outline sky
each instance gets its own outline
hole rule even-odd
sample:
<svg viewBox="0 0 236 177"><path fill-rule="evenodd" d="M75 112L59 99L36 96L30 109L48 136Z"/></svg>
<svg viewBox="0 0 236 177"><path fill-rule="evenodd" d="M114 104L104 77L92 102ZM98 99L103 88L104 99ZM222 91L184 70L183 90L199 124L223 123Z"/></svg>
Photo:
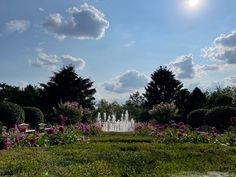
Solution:
<svg viewBox="0 0 236 177"><path fill-rule="evenodd" d="M186 87L191 90L197 86L204 90L213 89L217 86L231 86L236 84L236 0L121 0L19 0L0 0L0 81L23 88L28 84L36 85L47 82L54 72L59 71L61 67L70 64L74 65L79 76L91 79L97 91L96 100L103 99L121 102L127 99L131 93L138 91L143 92L145 87L150 80L150 75L161 66L167 66Z"/></svg>

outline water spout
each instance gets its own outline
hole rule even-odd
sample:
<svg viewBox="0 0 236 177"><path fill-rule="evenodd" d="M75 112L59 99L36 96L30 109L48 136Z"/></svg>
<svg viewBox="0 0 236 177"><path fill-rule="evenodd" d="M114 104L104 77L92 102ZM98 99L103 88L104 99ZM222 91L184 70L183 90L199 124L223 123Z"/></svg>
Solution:
<svg viewBox="0 0 236 177"><path fill-rule="evenodd" d="M97 118L97 123L101 126L103 131L110 132L127 132L134 131L134 123L135 125L134 119L131 118L129 121L129 115L127 110L124 115L122 112L121 117L122 118L118 119L116 118L115 114L109 115L107 117L106 113L103 114L104 116L102 121L101 115L99 112Z"/></svg>

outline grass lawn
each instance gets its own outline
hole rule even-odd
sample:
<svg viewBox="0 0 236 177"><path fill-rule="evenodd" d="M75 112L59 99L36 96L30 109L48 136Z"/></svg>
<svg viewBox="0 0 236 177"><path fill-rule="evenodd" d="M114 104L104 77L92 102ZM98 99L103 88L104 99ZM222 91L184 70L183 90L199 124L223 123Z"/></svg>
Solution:
<svg viewBox="0 0 236 177"><path fill-rule="evenodd" d="M80 176L82 177L91 176L97 177L114 176L177 176L182 173L203 173L211 171L226 172L236 177L236 147L228 147L220 145L200 144L159 144L154 142L148 137L136 137L131 134L120 134L115 134L103 135L95 137L90 137L91 141L88 143L80 143L39 148L17 148L6 151L0 151L0 176Z"/></svg>

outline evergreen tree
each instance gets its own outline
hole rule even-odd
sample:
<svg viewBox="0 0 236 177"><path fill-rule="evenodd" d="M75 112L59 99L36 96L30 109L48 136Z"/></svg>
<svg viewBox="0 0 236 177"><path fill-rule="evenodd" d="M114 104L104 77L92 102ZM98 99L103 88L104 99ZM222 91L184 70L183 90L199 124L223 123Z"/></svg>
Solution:
<svg viewBox="0 0 236 177"><path fill-rule="evenodd" d="M146 99L146 105L148 108L152 108L153 106L154 105L162 103L171 103L171 102L175 103L178 97L178 95L183 85L180 81L175 79L175 75L169 70L165 67L163 69L162 65L159 69L154 72L151 76L151 80L147 87L145 87L146 92L144 95L144 96Z"/></svg>
<svg viewBox="0 0 236 177"><path fill-rule="evenodd" d="M77 102L85 108L93 108L95 99L93 96L96 91L93 87L92 89L93 84L94 83L89 80L91 79L84 79L78 76L74 70L74 66L71 65L63 67L59 72L54 72L54 74L50 79L50 81L46 84L40 84L42 88L41 93L44 105L45 110L50 110L53 106L57 106L60 101L64 102L68 101L72 102L76 101Z"/></svg>
<svg viewBox="0 0 236 177"><path fill-rule="evenodd" d="M197 86L192 92L190 95L187 106L187 113L189 113L194 110L197 109L203 108L205 106L206 102L206 94L202 93L202 92Z"/></svg>

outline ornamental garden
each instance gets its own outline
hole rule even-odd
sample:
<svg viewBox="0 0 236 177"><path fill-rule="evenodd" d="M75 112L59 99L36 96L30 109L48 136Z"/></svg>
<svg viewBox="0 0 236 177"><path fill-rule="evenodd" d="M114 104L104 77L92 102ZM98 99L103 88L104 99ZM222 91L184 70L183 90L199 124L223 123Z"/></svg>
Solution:
<svg viewBox="0 0 236 177"><path fill-rule="evenodd" d="M197 88L190 91L184 88L182 82L177 80L172 72L165 67L161 67L154 71L144 93L135 92L129 96L123 105L116 102L111 103L103 99L98 101L93 97L96 92L91 79L79 77L76 73L73 66L69 65L54 73L47 83L42 83L38 86L29 85L23 89L3 83L0 84L0 152L1 156L0 165L0 176L132 176L199 176L203 175L212 176L236 176L236 87L216 88L212 91L203 91ZM105 130L103 125L110 126L111 117L118 122L123 119L125 112L129 112L129 122L132 118L132 130L119 132Z"/></svg>

